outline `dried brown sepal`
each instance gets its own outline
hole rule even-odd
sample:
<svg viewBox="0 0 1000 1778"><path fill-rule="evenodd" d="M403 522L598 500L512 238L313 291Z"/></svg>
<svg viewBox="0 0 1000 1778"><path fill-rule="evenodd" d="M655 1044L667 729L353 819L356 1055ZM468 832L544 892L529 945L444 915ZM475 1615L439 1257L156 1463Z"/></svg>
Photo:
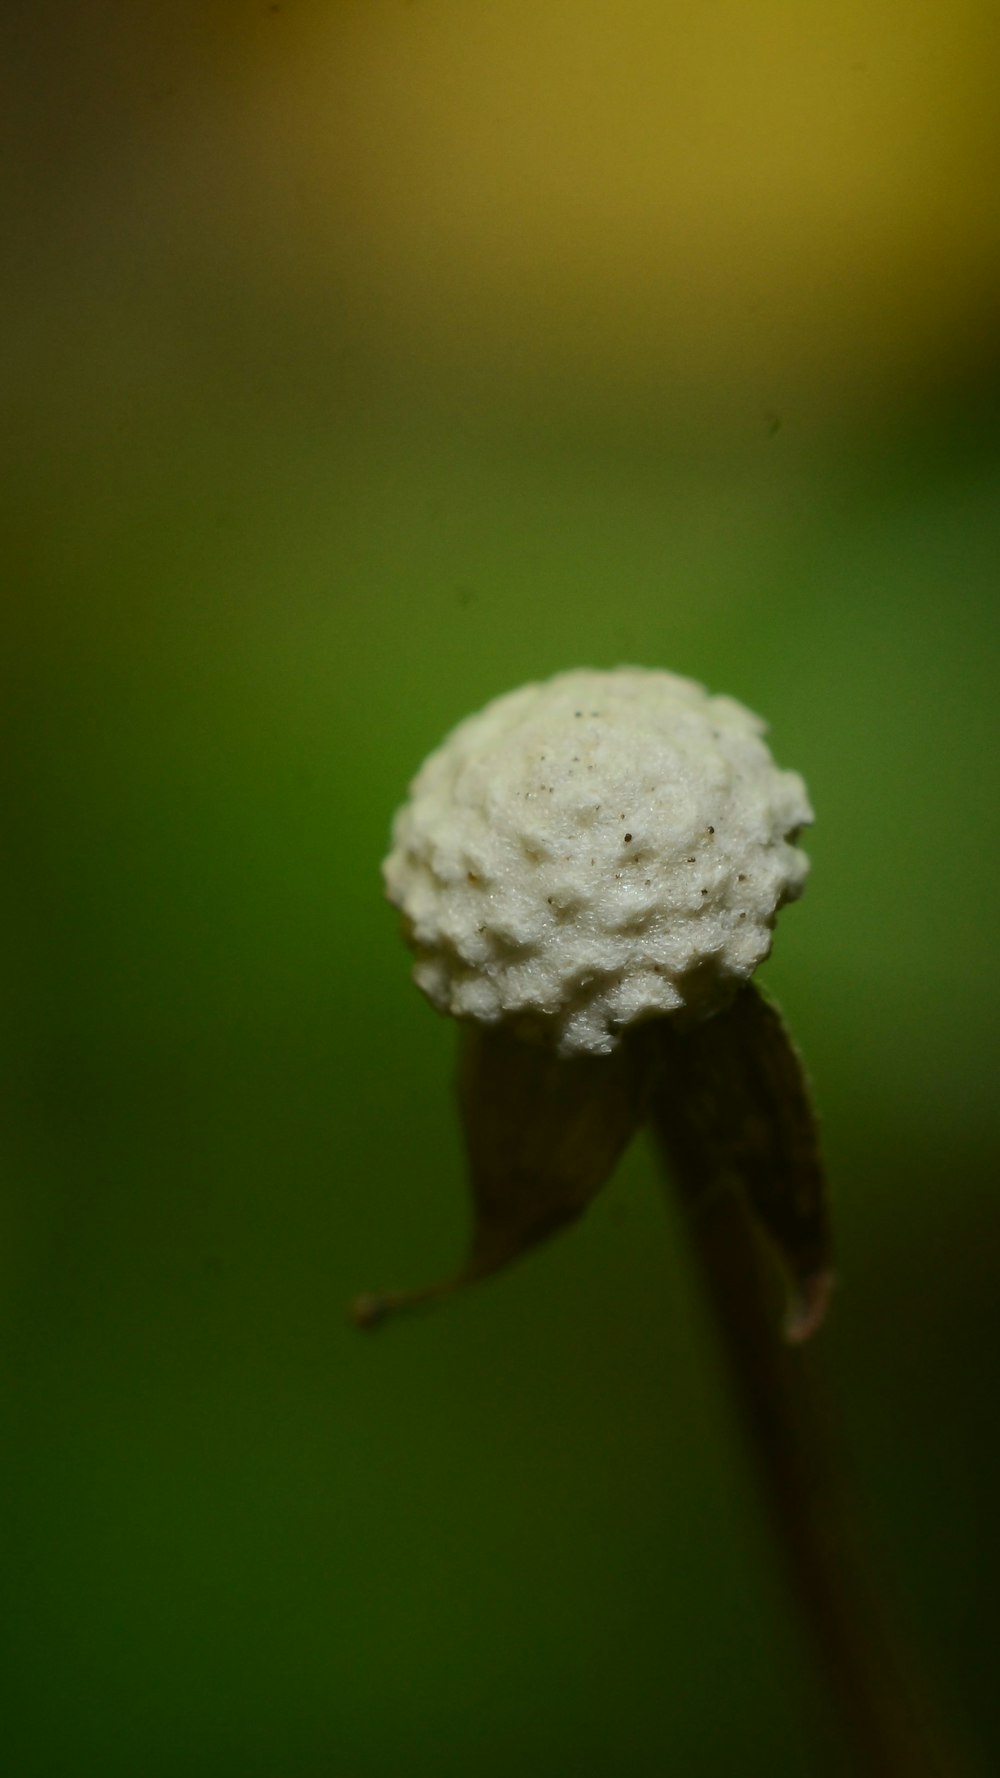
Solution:
<svg viewBox="0 0 1000 1778"><path fill-rule="evenodd" d="M497 1271L578 1218L607 1180L644 1117L647 1045L631 1039L607 1056L560 1058L552 1049L523 1041L504 1028L467 1025L462 1031L457 1085L473 1208L473 1228L466 1262L457 1274L423 1290L357 1298L352 1313L357 1326L372 1328L392 1313L426 1304Z"/></svg>
<svg viewBox="0 0 1000 1778"><path fill-rule="evenodd" d="M468 1279L493 1273L579 1216L608 1179L643 1118L645 1104L644 1051L625 1041L611 1055L561 1058L551 1050L521 1041L501 1029L468 1028L463 1036L458 1079L458 1093L474 1208L474 1228L466 1270Z"/></svg>
<svg viewBox="0 0 1000 1778"><path fill-rule="evenodd" d="M742 1187L758 1223L776 1249L790 1278L792 1290L785 1326L786 1339L796 1344L808 1338L823 1321L834 1281L826 1177L820 1149L817 1121L802 1063L777 1009L750 983L739 991L729 1008L694 1029L680 1031L665 1021L651 1029L661 1061L651 1107L658 1133L690 1206L716 1189Z"/></svg>

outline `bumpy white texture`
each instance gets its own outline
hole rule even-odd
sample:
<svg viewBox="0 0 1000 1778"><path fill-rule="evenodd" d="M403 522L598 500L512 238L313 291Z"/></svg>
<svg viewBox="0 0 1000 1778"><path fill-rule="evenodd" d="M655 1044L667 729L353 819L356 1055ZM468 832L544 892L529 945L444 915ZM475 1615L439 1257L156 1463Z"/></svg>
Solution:
<svg viewBox="0 0 1000 1778"><path fill-rule="evenodd" d="M424 764L394 822L392 851L382 866L388 897L403 913L406 937L416 954L414 980L438 1010L488 1024L504 1020L526 1037L549 1042L563 1055L609 1053L626 1027L659 1014L697 1021L721 1009L769 952L776 910L802 892L809 864L794 838L813 817L802 779L777 768L762 738L766 724L739 703L665 671L623 668L612 671L572 671L502 696L458 726Z"/></svg>

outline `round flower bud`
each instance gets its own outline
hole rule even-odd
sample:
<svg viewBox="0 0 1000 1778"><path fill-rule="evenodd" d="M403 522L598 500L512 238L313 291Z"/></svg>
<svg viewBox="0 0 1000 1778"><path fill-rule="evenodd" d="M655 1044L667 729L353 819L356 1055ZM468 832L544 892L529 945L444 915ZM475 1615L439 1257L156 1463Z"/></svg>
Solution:
<svg viewBox="0 0 1000 1778"><path fill-rule="evenodd" d="M402 912L417 984L438 1010L486 1025L504 1024L522 1038L549 1043L561 1055L608 1054L628 1027L658 1015L695 1023L721 1010L769 952L776 912L803 890L809 862L794 841L813 815L801 777L777 768L762 737L766 725L739 703L665 671L623 668L612 671L572 671L504 695L459 725L423 765L394 824L392 850L383 867L388 897Z"/></svg>

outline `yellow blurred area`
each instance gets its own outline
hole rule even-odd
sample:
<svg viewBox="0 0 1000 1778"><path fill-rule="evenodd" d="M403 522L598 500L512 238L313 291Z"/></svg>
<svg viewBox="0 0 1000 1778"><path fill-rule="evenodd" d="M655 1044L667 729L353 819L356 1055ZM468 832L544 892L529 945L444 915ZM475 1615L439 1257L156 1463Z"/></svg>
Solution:
<svg viewBox="0 0 1000 1778"><path fill-rule="evenodd" d="M42 243L41 258L16 269L6 295L22 296L43 356L94 298L96 326L122 344L139 315L139 355L152 315L167 364L170 316L182 342L238 289L242 317L269 310L293 332L384 364L399 386L475 392L501 410L511 391L525 410L565 400L602 410L698 413L709 432L731 410L859 419L946 379L967 380L992 353L1000 278L998 11L992 0L703 1L685 4L434 0L112 5L97 13L52 2L17 19L1 80L20 150L7 167L17 219Z"/></svg>
<svg viewBox="0 0 1000 1778"><path fill-rule="evenodd" d="M283 182L296 195L286 212L276 200L264 222L281 256L275 275L346 285L366 329L390 351L497 373L579 378L614 387L751 384L780 402L789 383L820 381L829 399L907 378L926 357L960 364L992 325L1000 265L1000 108L996 103L997 8L980 0L850 0L833 8L816 0L704 0L704 4L488 4L483 0L417 0L413 3L287 9L288 41L261 55L245 95L246 202Z"/></svg>

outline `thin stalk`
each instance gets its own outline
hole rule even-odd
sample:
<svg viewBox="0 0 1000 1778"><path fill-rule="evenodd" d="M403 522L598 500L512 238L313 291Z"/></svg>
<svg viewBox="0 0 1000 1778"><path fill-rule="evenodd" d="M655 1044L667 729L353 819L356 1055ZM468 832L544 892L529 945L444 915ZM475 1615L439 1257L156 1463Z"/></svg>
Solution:
<svg viewBox="0 0 1000 1778"><path fill-rule="evenodd" d="M971 1768L945 1749L913 1693L856 1542L852 1518L837 1477L830 1436L812 1386L807 1353L781 1340L773 1299L762 1268L761 1242L743 1194L734 1181L717 1181L709 1188L675 1140L676 1115L669 1096L655 1090L649 1114L675 1182L680 1184L690 1239L719 1339L733 1398L785 1578L853 1760L851 1772L877 1778L966 1778Z"/></svg>

